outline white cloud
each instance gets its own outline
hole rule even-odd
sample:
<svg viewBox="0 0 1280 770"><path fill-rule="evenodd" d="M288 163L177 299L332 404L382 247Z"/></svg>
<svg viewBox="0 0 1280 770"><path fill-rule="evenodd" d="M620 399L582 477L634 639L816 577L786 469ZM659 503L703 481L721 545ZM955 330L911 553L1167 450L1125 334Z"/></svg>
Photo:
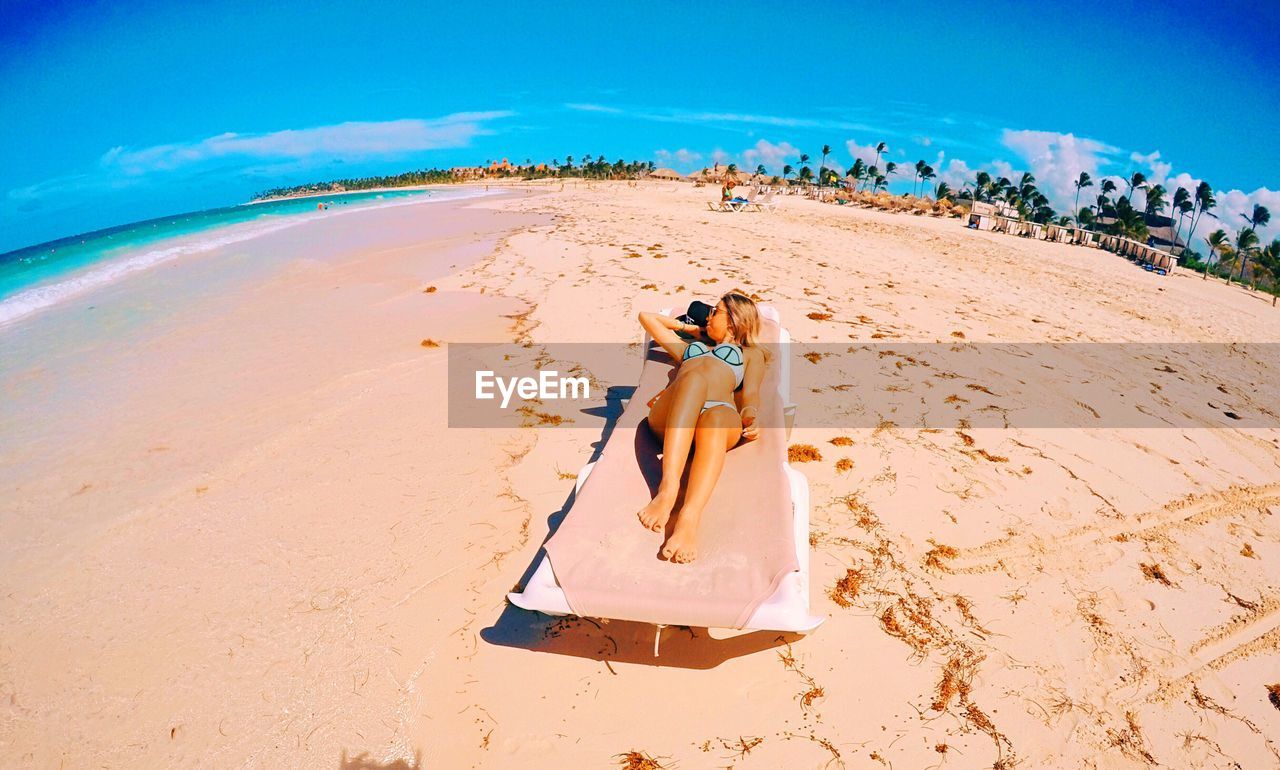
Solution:
<svg viewBox="0 0 1280 770"><path fill-rule="evenodd" d="M1003 177L1011 181L1015 181L1020 176L1020 172L1016 171L1009 162L998 159L991 162L992 174L995 178Z"/></svg>
<svg viewBox="0 0 1280 770"><path fill-rule="evenodd" d="M586 103L567 103L563 106L571 110L587 112L594 112L610 114L621 114L623 110L613 107L603 105Z"/></svg>
<svg viewBox="0 0 1280 770"><path fill-rule="evenodd" d="M512 112L485 112L458 113L432 120L410 119L379 122L350 122L304 129L291 129L262 134L247 134L226 133L193 142L158 145L139 149L116 147L104 154L99 162L102 167L132 175L171 170L207 161L220 159L303 158L318 156L363 157L467 146L474 136L490 133L484 126L486 122L510 116Z"/></svg>
<svg viewBox="0 0 1280 770"><path fill-rule="evenodd" d="M1160 160L1162 154L1158 151L1143 155L1135 151L1130 154L1130 160L1146 167L1145 175L1149 184L1158 184L1165 186L1172 168L1171 164Z"/></svg>
<svg viewBox="0 0 1280 770"><path fill-rule="evenodd" d="M1070 209L1075 197L1074 183L1081 172L1089 173L1091 177L1097 177L1099 165L1107 160L1106 155L1117 152L1116 148L1095 140L1057 132L1005 129L1002 134L1002 143L1026 161L1030 171L1036 178L1038 187L1059 210ZM1015 181L1011 174L1002 174Z"/></svg>
<svg viewBox="0 0 1280 770"><path fill-rule="evenodd" d="M659 166L676 168L677 170L688 169L702 159L702 154L684 148L680 148L674 152L662 149L655 152L655 161Z"/></svg>
<svg viewBox="0 0 1280 770"><path fill-rule="evenodd" d="M965 161L958 159L952 159L943 167L940 160L937 166L938 180L945 182L955 191L960 191L965 183L973 182L977 169L970 168Z"/></svg>
<svg viewBox="0 0 1280 770"><path fill-rule="evenodd" d="M770 174L781 174L782 166L788 163L791 159L798 158L800 151L788 142L784 141L777 144L761 139L753 147L746 150L742 153L745 167L753 172L757 165L763 164Z"/></svg>
<svg viewBox="0 0 1280 770"><path fill-rule="evenodd" d="M861 159L867 165L872 165L876 163L876 156L875 145L860 145L854 139L846 140L846 148L849 154L854 160ZM884 153L882 153L880 158L884 158Z"/></svg>
<svg viewBox="0 0 1280 770"><path fill-rule="evenodd" d="M586 103L565 103L564 107L570 110L610 114L648 121L684 123L740 124L789 128L804 128L834 130L853 130L864 131L877 130L864 124L835 119L815 119L748 113L707 111L699 111L666 107L619 107Z"/></svg>
<svg viewBox="0 0 1280 770"><path fill-rule="evenodd" d="M1272 221L1266 226L1258 230L1259 239L1265 244L1280 236L1280 223L1276 220L1280 215L1280 192L1264 188L1259 188L1250 193L1246 193L1238 189L1216 193L1217 206L1213 211L1218 217L1217 222L1207 221L1197 230L1197 234L1210 232L1220 226L1233 236L1239 229L1249 226L1242 215L1251 214L1255 205L1263 205L1272 213Z"/></svg>

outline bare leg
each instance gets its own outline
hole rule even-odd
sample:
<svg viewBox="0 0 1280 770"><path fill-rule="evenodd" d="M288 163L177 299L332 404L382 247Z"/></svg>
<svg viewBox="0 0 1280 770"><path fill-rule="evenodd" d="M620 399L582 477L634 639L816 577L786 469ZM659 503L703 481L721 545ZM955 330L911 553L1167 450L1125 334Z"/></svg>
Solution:
<svg viewBox="0 0 1280 770"><path fill-rule="evenodd" d="M701 416L695 434L695 448L684 502L676 520L674 531L663 545L662 555L676 563L688 563L697 558L697 535L703 510L721 474L727 451L738 443L742 429L740 417L728 407L713 407Z"/></svg>
<svg viewBox="0 0 1280 770"><path fill-rule="evenodd" d="M678 495L680 482L693 440L701 408L705 401L708 388L705 378L696 372L677 379L654 407L656 411L661 403L666 401L662 430L663 440L662 475L658 491L651 502L637 514L644 527L656 532L664 530Z"/></svg>

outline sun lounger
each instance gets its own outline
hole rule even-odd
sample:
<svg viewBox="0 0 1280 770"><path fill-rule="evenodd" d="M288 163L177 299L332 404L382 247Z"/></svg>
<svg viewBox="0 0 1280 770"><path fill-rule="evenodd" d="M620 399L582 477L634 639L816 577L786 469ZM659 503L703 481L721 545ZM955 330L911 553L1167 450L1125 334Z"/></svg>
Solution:
<svg viewBox="0 0 1280 770"><path fill-rule="evenodd" d="M728 200L722 200L718 202L710 201L707 202L708 208L713 211L732 212L741 212L746 210L755 205L755 193L753 192L745 198L736 197Z"/></svg>
<svg viewBox="0 0 1280 770"><path fill-rule="evenodd" d="M774 199L774 194L768 193L753 201L753 204L758 211L767 211L772 212L777 210L777 203Z"/></svg>
<svg viewBox="0 0 1280 770"><path fill-rule="evenodd" d="M643 529L636 514L650 500L660 477L660 443L644 423L649 399L668 383L673 364L667 354L647 339L640 381L597 461L580 470L572 506L552 537L527 585L507 597L516 606L549 614L607 618L665 625L707 627L716 638L751 630L809 633L825 620L809 613L808 481L787 463L786 430L783 426L790 384L789 355L777 345L761 391L761 438L732 449L702 519L696 561L679 565L658 558L664 535ZM764 343L788 343L789 337L773 309L762 305Z"/></svg>

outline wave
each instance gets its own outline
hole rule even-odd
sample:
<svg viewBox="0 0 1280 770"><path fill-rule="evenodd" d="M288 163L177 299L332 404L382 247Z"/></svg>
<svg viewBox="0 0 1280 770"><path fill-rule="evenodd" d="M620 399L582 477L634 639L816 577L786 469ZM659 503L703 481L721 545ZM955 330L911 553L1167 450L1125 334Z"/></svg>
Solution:
<svg viewBox="0 0 1280 770"><path fill-rule="evenodd" d="M0 327L98 288L114 283L131 275L183 256L207 252L217 248L249 240L319 219L358 213L370 210L457 200L495 194L497 192L467 191L460 194L443 196L414 196L408 199L385 200L379 197L376 204L347 208L286 215L278 219L214 226L203 235L224 231L219 235L148 250L78 270L54 282L37 285L14 294L0 302Z"/></svg>

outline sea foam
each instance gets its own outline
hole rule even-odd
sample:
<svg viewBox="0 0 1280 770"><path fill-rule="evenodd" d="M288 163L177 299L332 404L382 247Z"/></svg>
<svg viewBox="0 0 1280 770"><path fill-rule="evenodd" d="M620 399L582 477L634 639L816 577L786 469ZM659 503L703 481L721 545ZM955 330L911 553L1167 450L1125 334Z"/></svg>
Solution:
<svg viewBox="0 0 1280 770"><path fill-rule="evenodd" d="M5 326L39 311L180 257L206 252L225 246L249 240L323 218L353 214L370 210L463 199L494 194L498 191L468 191L461 194L436 197L426 196L389 201L379 197L376 204L282 216L278 218L215 227L200 236L178 236L178 243L111 258L104 262L78 270L60 278L18 292L0 302L0 326Z"/></svg>

